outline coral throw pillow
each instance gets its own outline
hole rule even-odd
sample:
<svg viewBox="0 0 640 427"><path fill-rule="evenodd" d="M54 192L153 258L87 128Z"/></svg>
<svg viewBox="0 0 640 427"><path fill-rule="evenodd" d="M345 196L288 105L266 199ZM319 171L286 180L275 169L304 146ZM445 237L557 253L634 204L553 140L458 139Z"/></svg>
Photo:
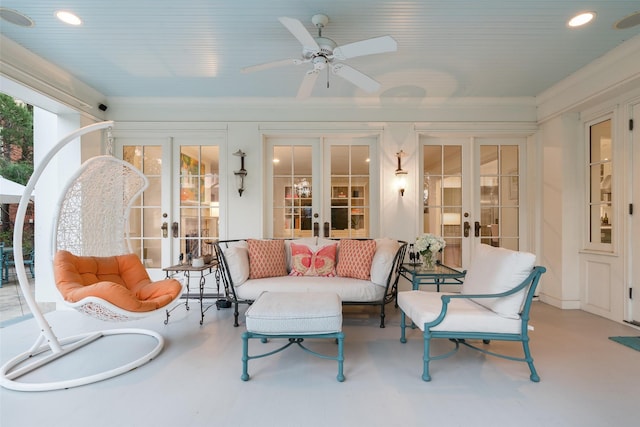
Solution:
<svg viewBox="0 0 640 427"><path fill-rule="evenodd" d="M260 240L248 239L249 265L249 278L254 279L270 277L287 276L286 263L284 240Z"/></svg>
<svg viewBox="0 0 640 427"><path fill-rule="evenodd" d="M370 280L370 274L372 261L376 250L376 244L375 240L365 240L361 241L345 239L340 241L339 249L338 261L336 269L338 276L347 277L365 280Z"/></svg>
<svg viewBox="0 0 640 427"><path fill-rule="evenodd" d="M292 276L325 276L332 277L336 275L335 265L336 251L337 244L330 245L320 248L315 252L308 246L290 243L291 250L292 268L289 274Z"/></svg>

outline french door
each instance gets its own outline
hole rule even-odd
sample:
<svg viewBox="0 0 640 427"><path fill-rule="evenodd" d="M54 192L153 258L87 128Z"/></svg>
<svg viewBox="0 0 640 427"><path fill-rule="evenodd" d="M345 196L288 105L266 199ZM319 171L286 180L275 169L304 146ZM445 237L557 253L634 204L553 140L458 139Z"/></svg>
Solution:
<svg viewBox="0 0 640 427"><path fill-rule="evenodd" d="M162 275L161 267L171 265L170 248L168 237L168 225L171 219L171 175L163 165L171 165L171 140L167 137L150 138L132 137L118 137L116 141L116 153L124 160L143 172L149 181L149 186L137 200L133 202L129 222L129 235L133 250L142 260L150 275L154 279L159 279ZM166 233L162 234L163 226Z"/></svg>
<svg viewBox="0 0 640 427"><path fill-rule="evenodd" d="M629 239L629 278L628 282L631 290L625 293L625 298L628 302L629 312L627 320L640 327L640 238L633 237ZM630 169L630 178L632 194L633 208L634 214L629 216L630 226L631 232L630 236L640 236L640 215L636 213L640 206L640 132L634 130L631 136L632 166ZM636 128L640 123L640 104L636 104L632 106L633 118Z"/></svg>
<svg viewBox="0 0 640 427"><path fill-rule="evenodd" d="M369 237L377 235L379 219L378 210L378 169L376 163L370 160L377 157L377 136L285 137L266 137L267 164L265 169L267 177L267 209L266 228L268 237L289 238L318 236L330 238L346 238Z"/></svg>
<svg viewBox="0 0 640 427"><path fill-rule="evenodd" d="M130 217L130 237L134 252L140 256L153 280L165 277L162 268L198 257L205 257L212 254L212 241L219 237L220 205L220 182L219 148L216 139L205 135L198 135L143 137L135 135L117 137L115 148L117 155L143 172L151 184L133 204Z"/></svg>
<svg viewBox="0 0 640 427"><path fill-rule="evenodd" d="M423 181L421 223L423 232L443 236L447 244L441 256L442 262L452 267L465 268L469 265L474 244L478 242L515 250L524 249L522 239L525 221L521 204L522 196L520 177L524 163L523 156L526 138L443 137L433 136L421 136Z"/></svg>

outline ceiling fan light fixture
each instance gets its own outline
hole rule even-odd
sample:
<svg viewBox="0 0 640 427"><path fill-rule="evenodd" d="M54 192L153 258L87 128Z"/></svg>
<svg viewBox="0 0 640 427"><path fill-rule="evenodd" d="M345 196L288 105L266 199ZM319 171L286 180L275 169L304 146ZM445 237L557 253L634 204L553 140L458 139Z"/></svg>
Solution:
<svg viewBox="0 0 640 427"><path fill-rule="evenodd" d="M567 24L569 27L574 28L582 26L587 24L595 19L596 13L591 11L583 12L576 15L569 20Z"/></svg>

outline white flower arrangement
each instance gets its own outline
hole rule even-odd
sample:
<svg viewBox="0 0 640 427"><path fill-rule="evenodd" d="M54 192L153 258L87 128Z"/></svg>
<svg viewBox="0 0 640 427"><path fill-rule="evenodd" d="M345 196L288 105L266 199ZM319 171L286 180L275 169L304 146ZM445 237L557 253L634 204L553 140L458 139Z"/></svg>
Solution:
<svg viewBox="0 0 640 427"><path fill-rule="evenodd" d="M416 238L415 249L424 256L426 252L430 252L434 254L441 251L445 248L446 244L445 240L441 237L428 233L426 233Z"/></svg>

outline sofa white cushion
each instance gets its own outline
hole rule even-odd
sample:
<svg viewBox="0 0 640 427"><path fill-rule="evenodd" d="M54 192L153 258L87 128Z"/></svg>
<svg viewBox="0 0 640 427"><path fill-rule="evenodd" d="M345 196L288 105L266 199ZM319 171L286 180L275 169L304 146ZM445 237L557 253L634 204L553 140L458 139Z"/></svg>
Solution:
<svg viewBox="0 0 640 427"><path fill-rule="evenodd" d="M476 250L475 255L470 267L467 271L461 291L462 294L489 294L505 292L519 285L531 272L535 264L535 255L531 253L514 251L503 248L495 247L480 243ZM500 315L509 318L517 319L526 294L526 289L508 297L475 299L475 302L488 308Z"/></svg>
<svg viewBox="0 0 640 427"><path fill-rule="evenodd" d="M329 239L318 237L316 243L316 244L319 248L322 247L335 244L339 242L337 240Z"/></svg>
<svg viewBox="0 0 640 427"><path fill-rule="evenodd" d="M370 281L350 278L338 277L298 276L285 276L281 277L276 277L247 280L243 285L236 288L236 294L239 299L255 300L264 292L268 291L275 292L329 292L337 294L342 301L357 302L367 302L380 301L385 293L385 288L374 284Z"/></svg>
<svg viewBox="0 0 640 427"><path fill-rule="evenodd" d="M340 298L335 293L323 292L306 293L292 292L265 292L246 310L246 323L247 331L256 333L276 335L288 334L293 335L308 335L340 332L342 328L342 307Z"/></svg>
<svg viewBox="0 0 640 427"><path fill-rule="evenodd" d="M246 241L241 241L237 242L231 242L229 247L224 249L223 253L228 266L230 275L233 282L234 286L241 286L249 277L249 262L248 245Z"/></svg>
<svg viewBox="0 0 640 427"><path fill-rule="evenodd" d="M372 262L370 276L371 274L371 281L377 285L386 286L386 282L393 265L394 258L399 248L399 244L397 240L388 238L380 238L375 240L376 242L376 250Z"/></svg>
<svg viewBox="0 0 640 427"><path fill-rule="evenodd" d="M454 299L450 301L446 315L443 322L429 329L433 331L462 332L472 332L517 333L521 332L521 320L504 317L485 307L469 299ZM424 323L433 322L440 313L442 308L441 296L448 294L428 291L406 291L398 293L398 305L407 316L424 332Z"/></svg>

